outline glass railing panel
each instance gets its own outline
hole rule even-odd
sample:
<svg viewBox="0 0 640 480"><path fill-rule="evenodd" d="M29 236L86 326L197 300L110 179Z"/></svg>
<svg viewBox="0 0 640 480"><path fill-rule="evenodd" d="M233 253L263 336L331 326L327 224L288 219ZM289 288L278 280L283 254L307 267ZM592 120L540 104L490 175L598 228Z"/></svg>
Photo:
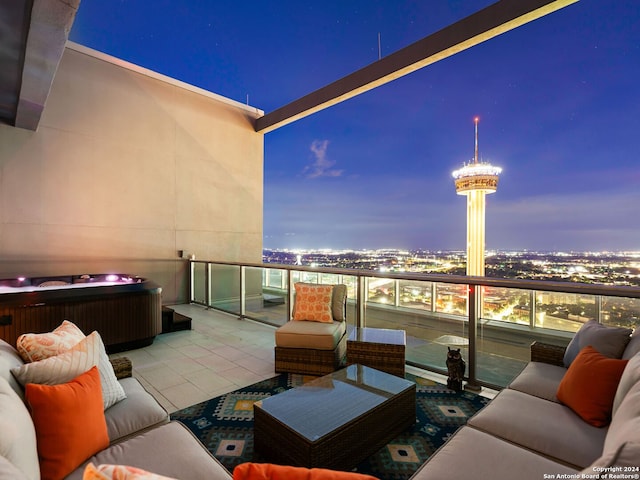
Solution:
<svg viewBox="0 0 640 480"><path fill-rule="evenodd" d="M268 278L269 280L286 278L286 270L278 269L254 267L245 267L245 290L246 294L245 303L245 315L249 318L261 321L268 324L279 326L284 324L287 320L288 297L287 290L281 287L283 281L272 282L277 286L269 286L265 285L263 279Z"/></svg>
<svg viewBox="0 0 640 480"><path fill-rule="evenodd" d="M429 311L433 310L433 282L425 282L405 280L399 280L399 306L410 308L414 308Z"/></svg>
<svg viewBox="0 0 640 480"><path fill-rule="evenodd" d="M395 285L396 281L392 279L375 277L369 277L366 279L367 289L367 303L395 306Z"/></svg>
<svg viewBox="0 0 640 480"><path fill-rule="evenodd" d="M341 282L347 286L347 295L350 302L354 304L357 297L357 277L348 275L341 275Z"/></svg>
<svg viewBox="0 0 640 480"><path fill-rule="evenodd" d="M326 285L337 284L341 283L340 279L341 275L335 274L321 273L319 276L319 283Z"/></svg>
<svg viewBox="0 0 640 480"><path fill-rule="evenodd" d="M601 323L613 326L619 326L633 329L640 324L640 299L636 298L616 297L602 297L601 314Z"/></svg>
<svg viewBox="0 0 640 480"><path fill-rule="evenodd" d="M210 302L209 306L231 313L240 315L240 271L241 267L236 265L215 264L211 264L210 298Z"/></svg>
<svg viewBox="0 0 640 480"><path fill-rule="evenodd" d="M298 272L293 272L294 274L293 278L295 282L300 281L298 282L313 283L319 283L319 273L315 272L297 271Z"/></svg>
<svg viewBox="0 0 640 480"><path fill-rule="evenodd" d="M444 316L421 310L410 311L400 307L395 315L385 314L385 319L394 323L395 327L406 331L406 362L424 368L442 373L446 373L446 359L448 347L455 348L462 348L464 357L467 358L468 338L467 324L462 317ZM367 313L367 325L371 324L370 317L374 308L368 308Z"/></svg>
<svg viewBox="0 0 640 480"><path fill-rule="evenodd" d="M192 301L206 306L207 297L206 299L206 286L207 264L202 262L192 262L193 274L193 282L191 296Z"/></svg>
<svg viewBox="0 0 640 480"><path fill-rule="evenodd" d="M437 283L436 286L436 312L446 314L467 316L468 285L457 284Z"/></svg>
<svg viewBox="0 0 640 480"><path fill-rule="evenodd" d="M531 325L531 291L507 288L493 287L482 287L482 318L490 320L497 320L514 324L527 325Z"/></svg>
<svg viewBox="0 0 640 480"><path fill-rule="evenodd" d="M279 289L287 289L286 270L271 268L264 268L263 271L263 286Z"/></svg>
<svg viewBox="0 0 640 480"><path fill-rule="evenodd" d="M588 295L558 292L547 292L539 291L535 293L536 304L535 327L572 332L576 332L583 324L589 320L598 318L597 303L597 299L595 295Z"/></svg>

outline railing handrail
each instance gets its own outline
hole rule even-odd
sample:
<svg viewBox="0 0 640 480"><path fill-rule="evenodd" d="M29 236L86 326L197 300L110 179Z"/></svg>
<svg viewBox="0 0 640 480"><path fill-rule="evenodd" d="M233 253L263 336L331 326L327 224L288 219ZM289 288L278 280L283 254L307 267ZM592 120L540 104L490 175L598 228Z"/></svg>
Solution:
<svg viewBox="0 0 640 480"><path fill-rule="evenodd" d="M384 272L362 269L337 268L333 267L314 267L298 265L267 263L235 262L211 260L188 260L193 263L213 264L244 267L269 268L293 271L299 271L343 275L359 277L366 277L387 278L397 280L408 280L465 285L482 286L501 288L571 293L587 295L597 295L613 297L640 298L640 287L629 286L600 284L522 279L513 279L444 274L424 273L416 273Z"/></svg>

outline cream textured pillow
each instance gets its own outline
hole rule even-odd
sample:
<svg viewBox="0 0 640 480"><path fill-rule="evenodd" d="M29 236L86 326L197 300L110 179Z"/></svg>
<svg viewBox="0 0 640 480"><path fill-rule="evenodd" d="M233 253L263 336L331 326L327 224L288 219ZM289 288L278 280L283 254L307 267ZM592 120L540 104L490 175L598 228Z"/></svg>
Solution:
<svg viewBox="0 0 640 480"><path fill-rule="evenodd" d="M79 375L87 371L94 366L98 366L102 389L103 405L105 410L122 399L126 398L126 394L116 378L115 373L106 353L100 335L95 330L69 350L61 354L39 361L25 364L11 370L16 379L24 386L28 383L55 385L68 382Z"/></svg>
<svg viewBox="0 0 640 480"><path fill-rule="evenodd" d="M326 323L333 323L332 308L332 295L333 285L318 285L299 282L294 284L296 295L295 301L294 320L299 320L316 321Z"/></svg>
<svg viewBox="0 0 640 480"><path fill-rule="evenodd" d="M38 334L31 333L23 334L17 339L16 348L25 362L30 362L42 360L59 354L69 350L85 337L84 333L74 324L70 321L64 320L62 324L51 332Z"/></svg>

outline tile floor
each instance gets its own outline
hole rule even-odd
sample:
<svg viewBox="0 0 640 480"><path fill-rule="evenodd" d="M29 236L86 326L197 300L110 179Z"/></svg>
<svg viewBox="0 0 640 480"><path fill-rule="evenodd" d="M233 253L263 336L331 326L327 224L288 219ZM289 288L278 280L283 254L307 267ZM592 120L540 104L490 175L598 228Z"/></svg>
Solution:
<svg viewBox="0 0 640 480"><path fill-rule="evenodd" d="M159 335L151 346L112 355L115 357L126 356L132 360L133 374L169 413L274 376L274 327L247 320L240 320L236 317L195 305L179 305L171 307L178 312L192 318L192 330L182 331ZM446 379L441 376L407 366L408 371L446 384ZM483 390L483 394L490 396L494 393Z"/></svg>

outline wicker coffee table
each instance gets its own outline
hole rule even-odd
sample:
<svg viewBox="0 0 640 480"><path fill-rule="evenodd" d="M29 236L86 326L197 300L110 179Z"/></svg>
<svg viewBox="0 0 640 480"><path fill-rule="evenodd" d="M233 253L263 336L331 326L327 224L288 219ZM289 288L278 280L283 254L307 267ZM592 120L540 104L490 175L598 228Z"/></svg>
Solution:
<svg viewBox="0 0 640 480"><path fill-rule="evenodd" d="M351 365L346 368L258 402L254 403L254 446L261 460L288 465L349 470L384 446L389 441L415 422L415 383L362 365Z"/></svg>

